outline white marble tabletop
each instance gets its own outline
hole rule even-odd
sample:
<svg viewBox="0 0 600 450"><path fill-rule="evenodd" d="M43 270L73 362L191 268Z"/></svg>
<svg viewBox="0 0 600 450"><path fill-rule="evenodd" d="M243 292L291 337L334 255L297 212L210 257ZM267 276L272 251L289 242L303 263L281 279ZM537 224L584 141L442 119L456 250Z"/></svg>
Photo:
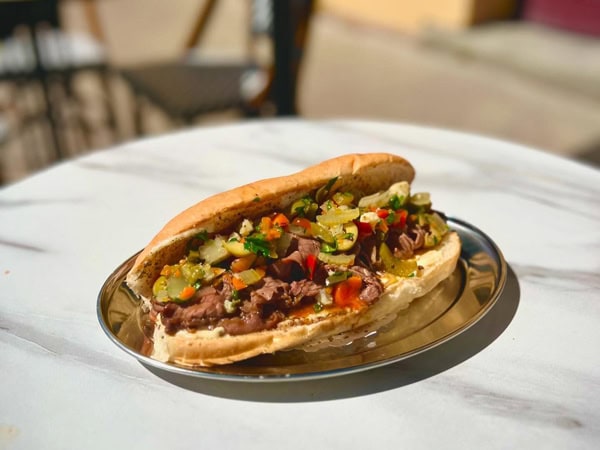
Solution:
<svg viewBox="0 0 600 450"><path fill-rule="evenodd" d="M600 433L600 171L518 145L470 135L413 126L357 121L289 121L256 122L196 130L134 142L62 164L0 190L0 449L177 449L198 448L291 449L325 448L562 449L599 448ZM493 310L473 328L437 348L393 365L351 375L321 380L257 384L196 379L151 370L114 345L103 332L96 317L96 295L108 275L125 259L140 249L171 216L207 195L264 177L286 174L343 152L395 152L409 159L416 169L415 189L431 191L437 208L480 227L499 245L510 267L506 289Z"/></svg>

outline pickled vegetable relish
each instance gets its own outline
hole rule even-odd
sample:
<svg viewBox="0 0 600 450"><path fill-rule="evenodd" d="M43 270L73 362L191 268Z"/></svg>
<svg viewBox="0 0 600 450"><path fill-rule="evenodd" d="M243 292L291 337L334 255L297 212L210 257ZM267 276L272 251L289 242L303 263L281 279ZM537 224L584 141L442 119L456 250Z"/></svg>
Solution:
<svg viewBox="0 0 600 450"><path fill-rule="evenodd" d="M267 272L269 264L285 256L293 236L313 239L319 244L318 256L309 255L302 263L310 279L318 263L339 269L331 273L321 297L331 292L332 286L339 283L349 283L350 272L343 270L357 264L357 258L364 258L365 248L371 248L366 265L402 277L418 276L419 270L413 251L430 248L438 244L447 232L448 227L441 215L431 208L431 200L428 193L411 194L408 182L396 182L388 190L359 198L348 192L333 192L335 178L320 189L293 202L288 209L254 219L246 218L228 233L210 235L201 231L189 242L187 255L176 264L165 266L153 286L154 298L160 302L185 302L193 298L198 290L226 279L234 287L233 298L226 307L234 311L236 294L261 281Z"/></svg>

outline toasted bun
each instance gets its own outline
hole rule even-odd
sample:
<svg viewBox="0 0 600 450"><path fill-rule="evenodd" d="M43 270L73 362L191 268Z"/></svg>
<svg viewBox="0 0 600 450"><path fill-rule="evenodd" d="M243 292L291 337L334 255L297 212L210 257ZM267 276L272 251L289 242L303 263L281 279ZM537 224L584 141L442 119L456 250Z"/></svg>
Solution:
<svg viewBox="0 0 600 450"><path fill-rule="evenodd" d="M371 307L358 311L341 310L332 314L321 314L317 313L301 319L289 319L281 322L275 329L234 336L227 335L222 328L206 331L191 332L182 330L173 335L166 334L160 322L160 315L154 334L154 349L152 357L158 360L171 362L185 366L206 366L226 364L246 359L261 354L299 347L305 344L367 325L387 317L393 316L410 305L413 300L426 294L440 282L450 276L455 269L460 253L461 244L458 235L454 232L449 232L438 246L417 256L418 264L424 268L420 276L413 278L401 278L386 274L383 278L385 289L380 299Z"/></svg>
<svg viewBox="0 0 600 450"><path fill-rule="evenodd" d="M350 154L328 160L292 175L258 181L209 197L184 211L175 217L159 232L139 255L125 281L133 291L145 298L151 297L152 284L165 264L172 264L178 261L185 252L187 241L201 230L211 233L229 229L245 217L254 217L278 209L282 209L307 193L322 186L334 177L339 177L333 188L351 192L359 197L387 189L392 183L400 181L412 182L414 175L414 168L406 160L398 156L384 153L373 153L369 154Z"/></svg>

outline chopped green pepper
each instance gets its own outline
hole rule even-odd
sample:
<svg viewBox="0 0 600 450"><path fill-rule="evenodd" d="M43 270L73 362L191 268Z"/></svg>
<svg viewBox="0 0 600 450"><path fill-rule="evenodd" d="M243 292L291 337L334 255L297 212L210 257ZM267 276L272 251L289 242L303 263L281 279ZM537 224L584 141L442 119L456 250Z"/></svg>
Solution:
<svg viewBox="0 0 600 450"><path fill-rule="evenodd" d="M348 279L352 274L351 272L347 271L337 271L327 277L326 282L325 281L326 286L331 286L338 283L342 282Z"/></svg>

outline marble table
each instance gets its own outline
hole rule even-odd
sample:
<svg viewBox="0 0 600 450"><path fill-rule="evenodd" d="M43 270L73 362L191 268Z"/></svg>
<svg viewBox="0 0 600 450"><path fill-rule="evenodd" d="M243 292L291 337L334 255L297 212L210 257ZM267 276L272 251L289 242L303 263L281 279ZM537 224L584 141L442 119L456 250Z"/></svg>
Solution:
<svg viewBox="0 0 600 450"><path fill-rule="evenodd" d="M309 448L580 449L600 446L600 171L515 144L460 133L406 125L357 121L320 121L286 120L249 123L194 130L133 142L62 164L0 190L0 449L242 448L247 449ZM336 378L282 383L246 383L197 379L150 369L114 345L105 335L96 318L96 297L106 277L123 261L140 249L172 215L210 194L267 176L284 175L339 153L386 151L406 156L416 168L415 190L431 191L437 207L484 230L502 250L510 268L505 290L494 308L475 327L434 349L386 367Z"/></svg>

